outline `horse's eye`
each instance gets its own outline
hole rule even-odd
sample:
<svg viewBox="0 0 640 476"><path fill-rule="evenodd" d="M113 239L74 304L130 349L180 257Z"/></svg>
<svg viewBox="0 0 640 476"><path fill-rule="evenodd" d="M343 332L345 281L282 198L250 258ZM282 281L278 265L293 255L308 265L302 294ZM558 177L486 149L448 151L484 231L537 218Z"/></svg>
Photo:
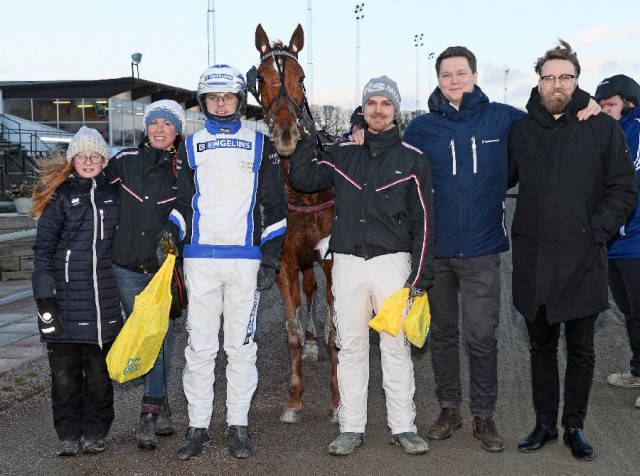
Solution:
<svg viewBox="0 0 640 476"><path fill-rule="evenodd" d="M300 77L299 82L302 83L304 82L305 76L301 76L303 77Z"/></svg>
<svg viewBox="0 0 640 476"><path fill-rule="evenodd" d="M259 75L258 77L257 75L257 79L259 83L263 83L264 82L264 78L263 77Z"/></svg>

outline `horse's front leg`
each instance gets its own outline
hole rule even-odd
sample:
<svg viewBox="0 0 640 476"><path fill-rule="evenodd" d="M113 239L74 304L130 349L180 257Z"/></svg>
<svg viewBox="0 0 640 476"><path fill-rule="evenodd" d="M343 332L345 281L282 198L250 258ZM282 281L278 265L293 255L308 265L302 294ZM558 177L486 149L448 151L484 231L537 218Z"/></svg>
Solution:
<svg viewBox="0 0 640 476"><path fill-rule="evenodd" d="M301 417L302 405L301 396L305 388L302 372L302 354L303 336L298 314L300 306L300 293L298 279L298 270L288 263L288 260L283 259L277 281L278 286L284 302L286 332L289 351L291 372L289 386L289 396L284 405L284 409L279 419L286 423L298 423Z"/></svg>
<svg viewBox="0 0 640 476"><path fill-rule="evenodd" d="M303 292L306 298L306 321L304 326L305 332L305 338L302 353L302 360L305 362L317 362L318 357L317 333L315 324L316 316L317 288L318 290L317 282L315 278L313 266L303 270Z"/></svg>
<svg viewBox="0 0 640 476"><path fill-rule="evenodd" d="M332 398L330 407L329 418L331 422L338 423L338 418L337 414L340 401L337 374L338 356L337 333L333 321L334 303L332 291L332 275L333 259L327 259L322 262L323 270L326 276L327 290L328 313L325 325L325 337L330 353L332 366L331 383L331 390Z"/></svg>

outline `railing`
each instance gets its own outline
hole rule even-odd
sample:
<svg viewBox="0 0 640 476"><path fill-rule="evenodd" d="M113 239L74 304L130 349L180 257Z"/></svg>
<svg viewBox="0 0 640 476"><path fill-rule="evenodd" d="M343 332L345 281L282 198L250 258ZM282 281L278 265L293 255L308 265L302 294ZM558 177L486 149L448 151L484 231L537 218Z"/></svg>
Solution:
<svg viewBox="0 0 640 476"><path fill-rule="evenodd" d="M10 179L11 175L15 176L14 182L21 182L25 179L34 180L34 164L37 159L56 151L59 145L68 142L73 134L57 131L45 131L30 129L24 129L19 122L3 114L0 114L0 163L0 192L4 192L11 188Z"/></svg>

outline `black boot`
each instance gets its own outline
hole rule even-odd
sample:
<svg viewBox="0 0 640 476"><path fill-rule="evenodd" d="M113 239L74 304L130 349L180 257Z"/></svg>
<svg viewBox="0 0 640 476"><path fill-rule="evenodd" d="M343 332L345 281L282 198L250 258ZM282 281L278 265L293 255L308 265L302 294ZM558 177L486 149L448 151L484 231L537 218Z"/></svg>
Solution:
<svg viewBox="0 0 640 476"><path fill-rule="evenodd" d="M582 429L565 428L563 438L565 445L569 446L572 454L576 459L589 461L595 459L595 452L592 446L587 441L583 434Z"/></svg>
<svg viewBox="0 0 640 476"><path fill-rule="evenodd" d="M140 416L137 429L137 446L142 449L153 450L157 449L158 441L155 432L156 415L152 413L145 413Z"/></svg>
<svg viewBox="0 0 640 476"><path fill-rule="evenodd" d="M535 428L531 432L531 433L521 440L518 445L518 450L525 452L530 452L539 450L549 441L556 440L558 437L558 431L556 426L551 426L539 424L536 424Z"/></svg>
<svg viewBox="0 0 640 476"><path fill-rule="evenodd" d="M171 418L171 413L167 398L165 395L162 400L161 407L156 419L155 424L155 434L161 436L169 436L174 434L175 428Z"/></svg>
<svg viewBox="0 0 640 476"><path fill-rule="evenodd" d="M246 426L239 426L233 425L228 427L225 433L225 437L228 443L230 454L236 458L244 458L252 455L252 443Z"/></svg>

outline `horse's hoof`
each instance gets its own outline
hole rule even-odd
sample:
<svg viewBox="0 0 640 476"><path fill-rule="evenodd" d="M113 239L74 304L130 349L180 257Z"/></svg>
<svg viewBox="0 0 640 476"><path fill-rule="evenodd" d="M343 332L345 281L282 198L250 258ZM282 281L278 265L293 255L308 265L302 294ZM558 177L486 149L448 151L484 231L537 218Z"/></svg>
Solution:
<svg viewBox="0 0 640 476"><path fill-rule="evenodd" d="M280 421L285 423L294 424L301 422L301 409L293 409L285 408L280 416Z"/></svg>
<svg viewBox="0 0 640 476"><path fill-rule="evenodd" d="M336 409L330 409L328 418L329 422L337 424L338 422L338 410Z"/></svg>
<svg viewBox="0 0 640 476"><path fill-rule="evenodd" d="M302 352L302 362L318 362L318 347L317 342L307 341L304 346Z"/></svg>

